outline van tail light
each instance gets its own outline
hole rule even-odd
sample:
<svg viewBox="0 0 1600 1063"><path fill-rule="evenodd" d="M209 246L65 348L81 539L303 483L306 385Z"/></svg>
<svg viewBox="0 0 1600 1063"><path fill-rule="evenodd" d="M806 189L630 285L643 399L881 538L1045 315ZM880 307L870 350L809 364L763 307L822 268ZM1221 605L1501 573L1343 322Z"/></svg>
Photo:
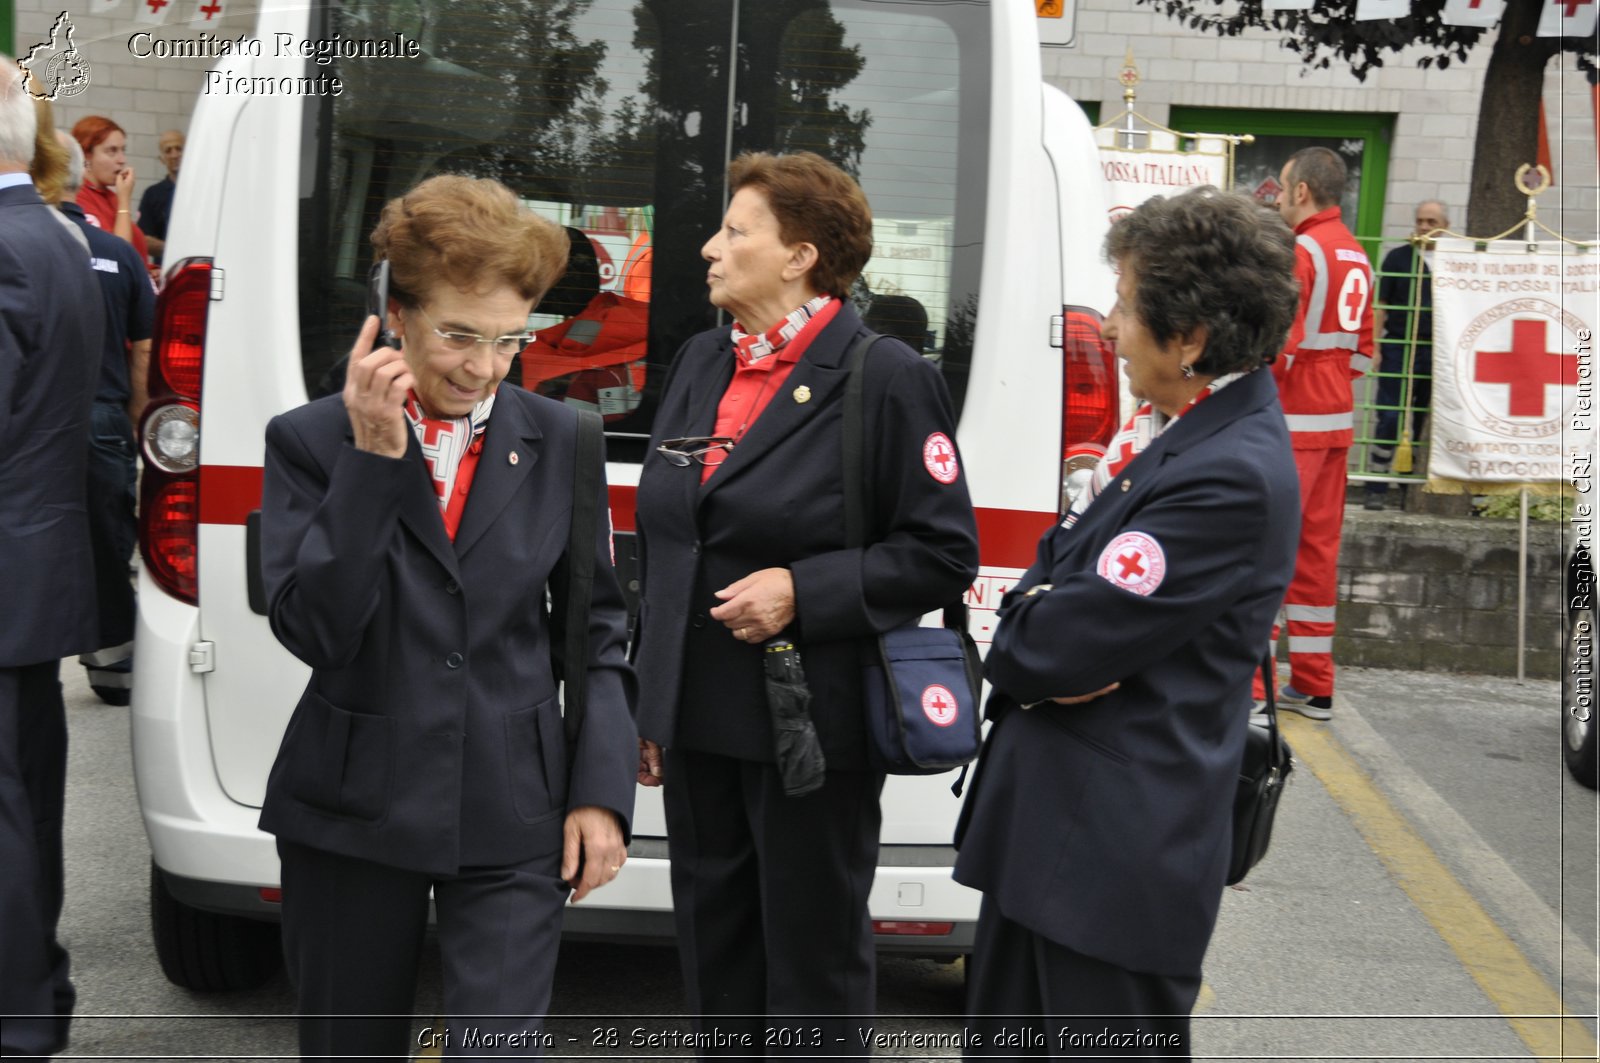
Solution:
<svg viewBox="0 0 1600 1063"><path fill-rule="evenodd" d="M1095 310L1080 306L1068 306L1063 309L1062 437L1062 511L1066 507L1069 481L1086 478L1105 451L1118 426L1119 404L1118 374L1115 353L1101 338L1102 316Z"/></svg>
<svg viewBox="0 0 1600 1063"><path fill-rule="evenodd" d="M1118 375L1114 351L1101 340L1102 315L1081 305L1064 307L1063 378L1063 412L1062 451L1064 457L1072 447L1082 444L1107 445L1116 431L1119 408Z"/></svg>
<svg viewBox="0 0 1600 1063"><path fill-rule="evenodd" d="M199 503L200 396L207 321L212 290L211 260L191 257L174 265L158 298L148 379L150 401L140 420L140 440L146 466L141 482L139 530L141 554L153 580L168 594L190 604L197 604L197 550Z"/></svg>

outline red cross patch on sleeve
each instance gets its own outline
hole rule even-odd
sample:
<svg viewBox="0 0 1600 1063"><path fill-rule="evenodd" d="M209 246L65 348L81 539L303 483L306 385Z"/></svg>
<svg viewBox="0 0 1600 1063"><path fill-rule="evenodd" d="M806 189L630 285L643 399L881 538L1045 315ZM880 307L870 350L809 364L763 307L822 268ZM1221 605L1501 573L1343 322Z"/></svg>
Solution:
<svg viewBox="0 0 1600 1063"><path fill-rule="evenodd" d="M948 436L941 432L935 432L927 437L922 450L924 465L929 474L939 483L948 485L955 482L959 474L959 465L954 446Z"/></svg>
<svg viewBox="0 0 1600 1063"><path fill-rule="evenodd" d="M1097 573L1112 584L1142 596L1148 596L1160 586L1165 576L1166 564L1163 550L1156 540L1142 532L1130 531L1117 536L1100 553L1096 567Z"/></svg>

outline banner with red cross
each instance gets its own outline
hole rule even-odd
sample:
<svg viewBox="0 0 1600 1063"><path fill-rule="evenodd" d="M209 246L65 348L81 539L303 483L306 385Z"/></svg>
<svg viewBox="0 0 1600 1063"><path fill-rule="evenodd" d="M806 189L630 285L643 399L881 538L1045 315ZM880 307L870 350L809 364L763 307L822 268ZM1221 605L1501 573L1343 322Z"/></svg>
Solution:
<svg viewBox="0 0 1600 1063"><path fill-rule="evenodd" d="M1577 434L1563 431L1580 401L1594 401L1593 333L1598 319L1596 292L1600 257L1583 249L1557 243L1541 244L1531 253L1523 242L1499 241L1478 252L1468 240L1441 240L1433 254L1434 379L1429 476L1474 482L1537 483L1562 481L1572 468Z"/></svg>

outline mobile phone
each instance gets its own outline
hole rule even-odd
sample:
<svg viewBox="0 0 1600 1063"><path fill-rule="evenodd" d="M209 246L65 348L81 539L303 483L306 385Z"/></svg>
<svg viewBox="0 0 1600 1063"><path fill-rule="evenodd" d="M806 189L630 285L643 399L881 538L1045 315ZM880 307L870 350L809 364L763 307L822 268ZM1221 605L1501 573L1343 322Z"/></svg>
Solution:
<svg viewBox="0 0 1600 1063"><path fill-rule="evenodd" d="M387 324L387 306L389 298L390 264L386 258L374 263L369 275L367 310L369 314L378 316L380 323L380 328L375 345L399 349L401 345L397 337Z"/></svg>

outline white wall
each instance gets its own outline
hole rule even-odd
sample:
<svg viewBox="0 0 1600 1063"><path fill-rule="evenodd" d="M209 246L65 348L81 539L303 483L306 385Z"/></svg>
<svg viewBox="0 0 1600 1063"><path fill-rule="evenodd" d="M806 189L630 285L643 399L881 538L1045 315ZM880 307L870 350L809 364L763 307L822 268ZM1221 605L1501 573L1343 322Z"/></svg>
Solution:
<svg viewBox="0 0 1600 1063"><path fill-rule="evenodd" d="M83 0L70 4L76 46L90 65L90 87L75 97L59 99L54 104L57 126L69 130L80 117L100 114L113 120L127 132L129 158L136 176L135 205L147 187L167 175L158 153L158 137L166 129L186 130L207 71L215 60L200 58L137 58L129 52L129 37L146 29L157 39L196 38L202 33L233 38L254 28L256 3L224 0L221 16L207 23L197 13L203 0L172 0L166 24L153 27L136 22L136 15L146 0L122 0L104 15L90 15ZM48 41L52 26L68 0L15 0L16 18L14 44L18 59L26 56L31 46Z"/></svg>

